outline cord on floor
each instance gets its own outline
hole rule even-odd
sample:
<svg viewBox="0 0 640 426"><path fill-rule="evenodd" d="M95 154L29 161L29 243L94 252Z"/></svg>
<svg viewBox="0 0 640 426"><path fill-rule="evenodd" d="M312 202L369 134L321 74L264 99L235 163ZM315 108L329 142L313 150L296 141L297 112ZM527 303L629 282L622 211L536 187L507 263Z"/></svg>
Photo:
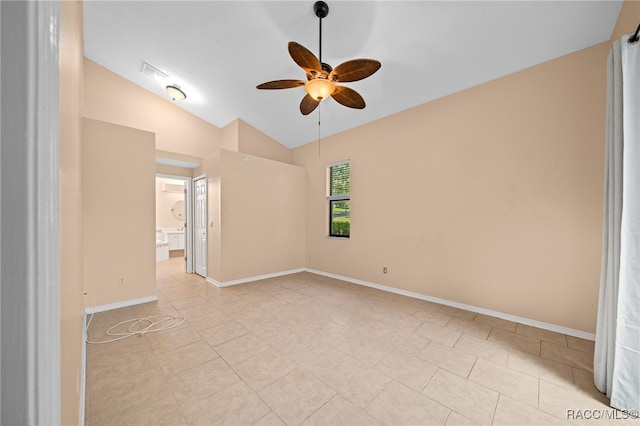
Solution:
<svg viewBox="0 0 640 426"><path fill-rule="evenodd" d="M86 342L92 344L101 344L113 342L133 336L141 336L150 333L167 330L178 327L186 321L186 317L178 315L161 314L157 315L139 318L135 318L119 322L106 330L105 335L115 337L107 340L95 341L89 340L88 331L94 315L96 304L94 296L92 294L85 292L84 295L89 295L92 299L94 308L84 329ZM115 329L126 324L130 324L125 331L115 332Z"/></svg>

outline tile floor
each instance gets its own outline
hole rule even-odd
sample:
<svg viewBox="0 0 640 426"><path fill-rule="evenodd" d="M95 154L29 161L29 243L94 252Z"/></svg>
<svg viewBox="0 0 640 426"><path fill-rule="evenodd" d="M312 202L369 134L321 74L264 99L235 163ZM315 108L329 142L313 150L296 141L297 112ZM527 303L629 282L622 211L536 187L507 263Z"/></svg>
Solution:
<svg viewBox="0 0 640 426"><path fill-rule="evenodd" d="M628 419L607 407L607 400L592 385L593 342L420 300L408 298L308 273L302 273L219 289L197 276L181 273L182 259L172 259L158 263L157 284L160 301L96 314L89 330L90 339L102 339L107 328L122 320L161 313L184 315L188 321L178 328L100 345L87 345L86 424L261 425L534 425L567 423L567 409L588 415L593 412L618 416L618 420L588 419L568 421L574 424L616 424L640 426L640 419Z"/></svg>

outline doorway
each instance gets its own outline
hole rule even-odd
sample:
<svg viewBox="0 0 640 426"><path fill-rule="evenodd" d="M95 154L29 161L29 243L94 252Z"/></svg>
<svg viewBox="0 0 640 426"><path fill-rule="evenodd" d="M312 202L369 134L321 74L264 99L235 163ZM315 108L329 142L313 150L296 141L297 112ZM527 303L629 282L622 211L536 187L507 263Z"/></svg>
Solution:
<svg viewBox="0 0 640 426"><path fill-rule="evenodd" d="M194 272L193 252L192 213L192 198L191 194L192 178L188 177L160 174L156 174L156 262L171 258L180 257L184 258L184 269L186 273Z"/></svg>

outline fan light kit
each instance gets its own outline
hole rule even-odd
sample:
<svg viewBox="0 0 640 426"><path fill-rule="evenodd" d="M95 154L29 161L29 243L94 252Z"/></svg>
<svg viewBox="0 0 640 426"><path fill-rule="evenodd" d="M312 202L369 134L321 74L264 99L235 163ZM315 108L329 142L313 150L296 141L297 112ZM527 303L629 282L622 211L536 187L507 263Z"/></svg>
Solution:
<svg viewBox="0 0 640 426"><path fill-rule="evenodd" d="M306 73L307 81L299 80L275 80L258 85L256 89L286 89L304 86L307 93L301 101L300 110L303 115L307 115L316 109L320 102L331 97L339 103L350 108L363 109L366 105L363 97L354 90L344 86L339 86L335 83L354 82L368 77L376 72L381 66L380 61L369 59L356 59L345 62L334 68L327 64L322 62L322 19L328 15L329 7L324 1L317 1L314 5L314 11L319 20L319 58L303 46L293 41L288 44L289 53L292 58Z"/></svg>
<svg viewBox="0 0 640 426"><path fill-rule="evenodd" d="M335 84L331 81L327 79L320 78L316 78L309 81L305 84L305 88L307 92L314 100L321 101L328 98L335 90Z"/></svg>

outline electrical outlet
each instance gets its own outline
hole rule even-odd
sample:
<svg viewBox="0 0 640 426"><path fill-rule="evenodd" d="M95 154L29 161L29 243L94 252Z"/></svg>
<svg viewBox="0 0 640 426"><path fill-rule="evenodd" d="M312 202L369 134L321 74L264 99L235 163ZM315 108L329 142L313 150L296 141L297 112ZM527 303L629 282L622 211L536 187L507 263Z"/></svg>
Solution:
<svg viewBox="0 0 640 426"><path fill-rule="evenodd" d="M119 282L120 285L122 286L126 284L126 282L125 277L120 277Z"/></svg>
<svg viewBox="0 0 640 426"><path fill-rule="evenodd" d="M265 261L264 258L260 258L259 260L259 264L262 265L264 265Z"/></svg>
<svg viewBox="0 0 640 426"><path fill-rule="evenodd" d="M383 267L383 274L387 274L388 270L387 267Z"/></svg>

